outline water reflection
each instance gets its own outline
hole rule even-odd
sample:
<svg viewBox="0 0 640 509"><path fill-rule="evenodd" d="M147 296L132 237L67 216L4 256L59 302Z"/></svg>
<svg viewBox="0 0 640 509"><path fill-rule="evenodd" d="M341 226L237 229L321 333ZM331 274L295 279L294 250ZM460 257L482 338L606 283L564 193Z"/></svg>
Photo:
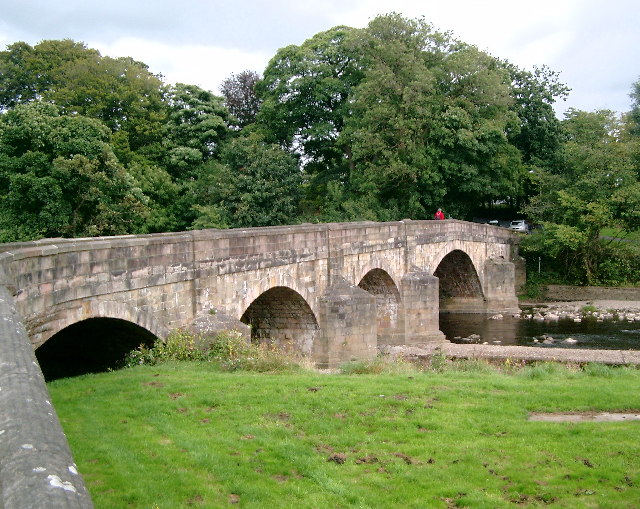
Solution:
<svg viewBox="0 0 640 509"><path fill-rule="evenodd" d="M536 346L548 348L585 348L633 350L640 350L640 322L615 321L611 320L598 322L594 319L586 319L579 323L566 319L555 321L538 321L527 319L517 319L507 316L499 320L490 319L491 315L477 314L454 314L440 313L440 329L450 341L457 343L463 342L455 337L464 338L476 333L481 337L480 343L529 346ZM534 339L545 335L555 338L553 344L535 343ZM562 342L569 337L575 339L576 343L569 344Z"/></svg>

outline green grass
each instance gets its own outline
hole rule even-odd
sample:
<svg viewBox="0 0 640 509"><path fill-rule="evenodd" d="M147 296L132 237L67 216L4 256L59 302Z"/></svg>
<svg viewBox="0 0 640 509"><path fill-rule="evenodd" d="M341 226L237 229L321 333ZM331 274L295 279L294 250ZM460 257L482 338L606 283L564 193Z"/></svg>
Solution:
<svg viewBox="0 0 640 509"><path fill-rule="evenodd" d="M635 231L629 232L614 228L605 228L600 231L601 236L615 238L623 238L635 243L640 243L640 231Z"/></svg>
<svg viewBox="0 0 640 509"><path fill-rule="evenodd" d="M174 362L50 382L50 393L96 508L137 508L240 507L255 508L516 507L636 507L640 498L640 422L594 423L560 423L528 422L529 411L627 411L640 409L640 370L593 365L578 370L547 364L521 368L507 362L498 370L477 360L452 364L442 360L428 371L418 371L408 366L386 370L372 364L375 374L323 374L305 371L281 374L221 372L212 363ZM367 373L366 365L351 371Z"/></svg>

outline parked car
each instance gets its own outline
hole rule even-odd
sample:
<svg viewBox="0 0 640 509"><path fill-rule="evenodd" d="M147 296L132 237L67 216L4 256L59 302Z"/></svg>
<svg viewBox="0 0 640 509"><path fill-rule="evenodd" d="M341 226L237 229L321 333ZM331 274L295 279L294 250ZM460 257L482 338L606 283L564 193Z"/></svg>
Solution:
<svg viewBox="0 0 640 509"><path fill-rule="evenodd" d="M526 220L513 220L510 224L510 229L516 231L518 231L524 233L529 233L530 231L530 226L527 222Z"/></svg>

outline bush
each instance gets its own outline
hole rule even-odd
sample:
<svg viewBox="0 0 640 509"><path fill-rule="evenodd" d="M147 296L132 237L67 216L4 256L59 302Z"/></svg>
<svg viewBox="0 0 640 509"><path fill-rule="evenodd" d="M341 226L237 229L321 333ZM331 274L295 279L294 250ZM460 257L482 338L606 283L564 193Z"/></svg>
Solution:
<svg viewBox="0 0 640 509"><path fill-rule="evenodd" d="M548 245L543 242L545 235L535 234L522 239L521 252L527 262L527 281L524 291L527 297L538 298L538 288L544 284L587 284L607 286L636 286L640 280L640 259L638 246L631 243L614 242L601 239L592 246L591 274L586 273L584 263L580 262L580 251L565 250L553 255L548 249ZM542 272L537 273L540 267Z"/></svg>
<svg viewBox="0 0 640 509"><path fill-rule="evenodd" d="M159 340L151 347L144 345L140 345L137 349L130 352L125 361L125 366L130 367L143 364L154 365L158 363L172 360L185 361L201 361L207 359L207 354L201 351L196 345L196 337L191 333L181 330L177 330L170 333L167 338L163 340Z"/></svg>
<svg viewBox="0 0 640 509"><path fill-rule="evenodd" d="M125 362L125 367L130 367L143 364L152 365L169 361L197 361L216 362L224 371L234 371L239 370L263 372L279 372L299 369L302 358L286 351L272 344L251 344L239 334L233 331L222 332L216 336L215 340L205 347L206 342L199 336L185 330L177 330L170 333L166 339L157 341L151 348L141 344L136 350L129 353Z"/></svg>
<svg viewBox="0 0 640 509"><path fill-rule="evenodd" d="M616 249L611 249L605 258L599 262L596 283L602 285L612 286L637 285L640 280L640 257L637 252L630 248L620 248Z"/></svg>

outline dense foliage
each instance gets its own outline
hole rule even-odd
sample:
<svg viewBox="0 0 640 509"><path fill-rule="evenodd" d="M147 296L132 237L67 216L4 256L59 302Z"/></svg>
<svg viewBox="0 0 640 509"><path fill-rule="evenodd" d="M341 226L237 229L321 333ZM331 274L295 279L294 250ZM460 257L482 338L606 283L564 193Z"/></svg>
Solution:
<svg viewBox="0 0 640 509"><path fill-rule="evenodd" d="M548 169L538 169L536 176L538 191L525 209L528 214L542 225L542 230L526 241L524 250L539 255L569 282L588 284L633 284L640 281L640 257L637 245L626 237L632 232L640 230L640 184L633 158L633 150L637 150L638 140L625 131L625 124L610 111L587 112L570 110L562 124L565 139L558 167ZM617 230L615 238L601 235L604 229Z"/></svg>
<svg viewBox="0 0 640 509"><path fill-rule="evenodd" d="M621 118L610 112L569 111L561 122L552 106L569 91L546 66L526 71L437 30L424 20L392 14L377 17L363 30L341 26L319 33L302 44L280 48L261 75L249 70L231 76L221 85L221 97L191 84L167 84L140 61L105 56L81 43L69 40L45 40L34 46L18 41L0 52L0 241L22 241L41 237L101 235L269 225L314 221L426 219L440 206L448 216L469 220L480 211L504 208L545 226L528 241L527 252L554 260L559 271L575 281L596 283L637 279L637 255L619 243L602 241L602 230L614 228L623 237L639 228L640 128L640 81L632 86L630 112ZM612 273L611 266L629 266L625 276Z"/></svg>

